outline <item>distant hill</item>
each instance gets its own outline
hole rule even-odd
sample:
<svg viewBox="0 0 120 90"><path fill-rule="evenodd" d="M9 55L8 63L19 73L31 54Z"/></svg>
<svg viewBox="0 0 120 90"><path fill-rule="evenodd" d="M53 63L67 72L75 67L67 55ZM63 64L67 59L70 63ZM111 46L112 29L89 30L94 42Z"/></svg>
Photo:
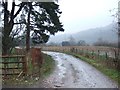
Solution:
<svg viewBox="0 0 120 90"><path fill-rule="evenodd" d="M71 34L65 34L53 36L51 36L48 43L50 42L61 43L63 41L68 41L70 36L72 36L76 41L77 42L80 40L84 40L85 41L89 44L91 44L95 42L100 38L101 38L106 41L113 42L117 42L118 41L117 38L117 32L116 34L117 28L116 30L117 24L113 23L115 24L111 24L107 26L103 27L90 29L78 32L79 33Z"/></svg>

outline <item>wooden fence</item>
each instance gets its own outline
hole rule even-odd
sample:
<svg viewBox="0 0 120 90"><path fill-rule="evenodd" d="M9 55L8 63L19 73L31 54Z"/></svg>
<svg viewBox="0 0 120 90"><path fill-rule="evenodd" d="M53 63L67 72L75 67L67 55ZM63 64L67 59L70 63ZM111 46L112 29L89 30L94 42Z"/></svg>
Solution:
<svg viewBox="0 0 120 90"><path fill-rule="evenodd" d="M16 75L21 76L19 75L24 74L25 76L26 72L26 66L25 55L7 55L5 56L0 56L1 60L0 61L0 68L2 69L2 73L1 73L5 79L8 75Z"/></svg>
<svg viewBox="0 0 120 90"><path fill-rule="evenodd" d="M39 48L31 48L29 52L30 53L25 53L25 49L15 48L14 53L13 53L10 55L0 56L0 67L2 70L2 71L1 75L5 78L9 78L10 75L20 77L22 75L26 76L26 75L28 76L38 74L40 73L40 69L42 65L43 60L42 58L41 49Z"/></svg>
<svg viewBox="0 0 120 90"><path fill-rule="evenodd" d="M78 53L85 54L89 53L90 54L94 55L94 54L98 56L103 55L107 56L105 57L117 58L119 56L119 52L120 50L117 48L107 47L93 46L51 46L47 47L43 47L42 50L55 51L65 51Z"/></svg>
<svg viewBox="0 0 120 90"><path fill-rule="evenodd" d="M82 55L82 56L96 60L101 60L101 62L105 62L106 63L111 67L117 68L118 67L118 63L120 62L119 58L120 60L120 50L117 48L107 47L93 46L50 46L46 47L43 47L42 50L53 51L68 52L69 52Z"/></svg>

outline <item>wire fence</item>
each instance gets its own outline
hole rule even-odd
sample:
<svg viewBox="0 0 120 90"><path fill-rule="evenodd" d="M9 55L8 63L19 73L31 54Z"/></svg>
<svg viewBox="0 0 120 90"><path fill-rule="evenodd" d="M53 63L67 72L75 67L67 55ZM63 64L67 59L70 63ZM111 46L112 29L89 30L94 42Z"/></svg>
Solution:
<svg viewBox="0 0 120 90"><path fill-rule="evenodd" d="M111 68L118 68L118 66L120 62L120 51L119 53L120 49L116 48L108 47L92 46L49 46L47 47L43 47L42 50L53 51L64 52L68 52L80 55L90 59L102 61L101 62L108 64L106 65L109 66Z"/></svg>

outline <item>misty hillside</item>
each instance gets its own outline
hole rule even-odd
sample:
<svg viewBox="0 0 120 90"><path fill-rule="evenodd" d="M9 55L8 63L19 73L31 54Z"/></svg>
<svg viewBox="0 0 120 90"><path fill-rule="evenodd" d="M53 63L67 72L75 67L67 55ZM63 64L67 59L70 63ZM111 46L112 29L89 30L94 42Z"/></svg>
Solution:
<svg viewBox="0 0 120 90"><path fill-rule="evenodd" d="M52 42L57 43L61 43L63 41L69 41L70 36L72 36L76 41L76 42L80 40L84 40L89 44L91 44L95 42L100 38L101 38L106 41L113 42L117 42L117 36L116 29L117 25L115 24L110 24L110 25L103 27L90 29L78 32L79 33L71 34L65 34L53 36L51 36L48 43Z"/></svg>

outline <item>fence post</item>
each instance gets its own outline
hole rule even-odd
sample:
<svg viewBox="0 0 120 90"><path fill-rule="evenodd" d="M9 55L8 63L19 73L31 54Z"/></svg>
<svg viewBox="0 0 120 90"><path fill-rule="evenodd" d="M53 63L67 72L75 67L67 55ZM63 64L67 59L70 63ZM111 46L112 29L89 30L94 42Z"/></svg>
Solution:
<svg viewBox="0 0 120 90"><path fill-rule="evenodd" d="M92 50L92 58L94 58L94 50Z"/></svg>
<svg viewBox="0 0 120 90"><path fill-rule="evenodd" d="M27 57L22 57L23 63L23 72L26 77L27 74Z"/></svg>
<svg viewBox="0 0 120 90"><path fill-rule="evenodd" d="M108 58L107 51L106 53L105 51L105 55L106 61Z"/></svg>
<svg viewBox="0 0 120 90"><path fill-rule="evenodd" d="M78 53L77 47L76 49L75 47L75 52Z"/></svg>
<svg viewBox="0 0 120 90"><path fill-rule="evenodd" d="M119 52L118 52L115 50L114 49L115 54L115 58L113 60L115 67L118 68L118 67L119 63L118 65L119 59L118 61Z"/></svg>
<svg viewBox="0 0 120 90"><path fill-rule="evenodd" d="M115 59L117 59L117 54L116 50L114 50L115 54Z"/></svg>
<svg viewBox="0 0 120 90"><path fill-rule="evenodd" d="M89 57L88 52L88 48L86 51L86 55L84 56Z"/></svg>
<svg viewBox="0 0 120 90"><path fill-rule="evenodd" d="M98 51L98 55L97 56L99 60L100 51L99 49Z"/></svg>
<svg viewBox="0 0 120 90"><path fill-rule="evenodd" d="M82 51L81 55L84 55L83 49L82 47Z"/></svg>

